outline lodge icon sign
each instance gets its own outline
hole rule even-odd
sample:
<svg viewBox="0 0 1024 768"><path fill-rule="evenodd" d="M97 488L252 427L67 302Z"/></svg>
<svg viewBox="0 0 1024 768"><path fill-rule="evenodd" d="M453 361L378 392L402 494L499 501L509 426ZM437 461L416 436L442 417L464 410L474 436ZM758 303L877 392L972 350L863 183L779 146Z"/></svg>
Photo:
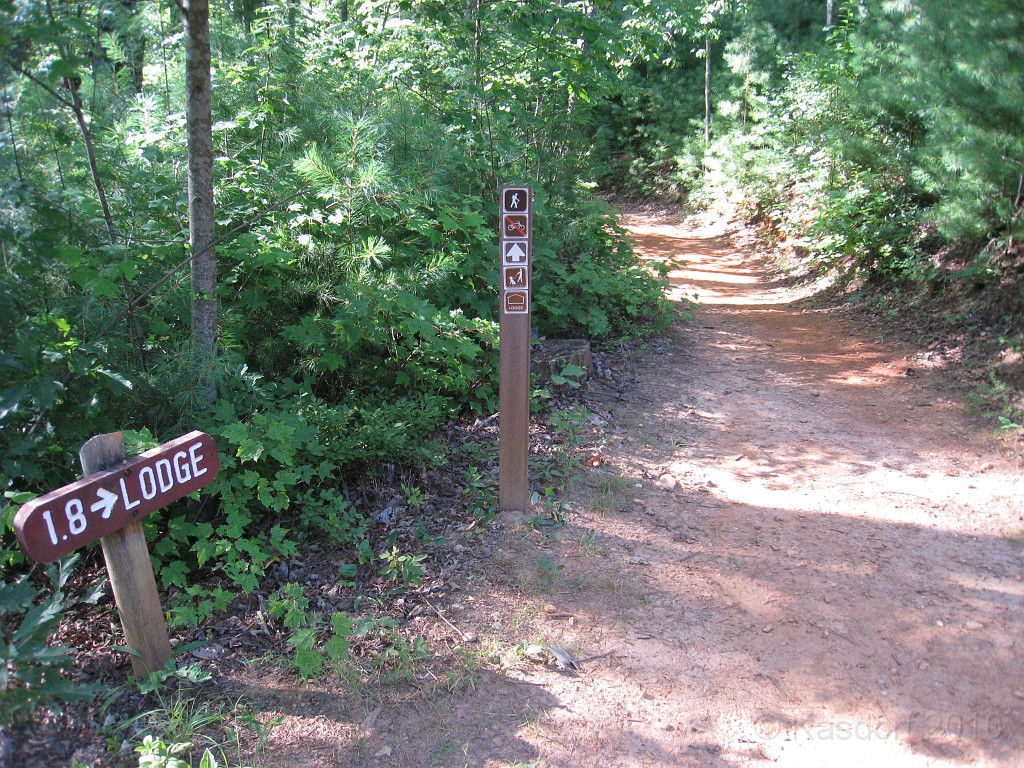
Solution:
<svg viewBox="0 0 1024 768"><path fill-rule="evenodd" d="M503 310L506 314L527 314L529 309L528 291L509 290L504 293Z"/></svg>

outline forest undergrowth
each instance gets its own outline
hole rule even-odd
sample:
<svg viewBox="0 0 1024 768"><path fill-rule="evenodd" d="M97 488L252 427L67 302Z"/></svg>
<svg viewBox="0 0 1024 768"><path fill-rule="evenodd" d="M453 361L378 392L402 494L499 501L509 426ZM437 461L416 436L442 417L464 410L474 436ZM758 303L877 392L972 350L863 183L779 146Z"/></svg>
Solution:
<svg viewBox="0 0 1024 768"><path fill-rule="evenodd" d="M453 420L436 437L448 457L443 465L420 469L391 463L372 476L351 480L346 498L366 516L361 538L353 550L343 541L311 540L289 555L275 558L252 591L225 598L214 613L171 626L175 653L166 669L139 680L127 677L112 598L102 564L91 558L62 586L70 596L90 594L87 599L64 600L61 621L47 626L54 642L76 648L62 670L82 696L66 696L63 705L43 705L0 736L0 754L11 764L26 766L241 765L259 761L260 742L275 726L260 719L244 700L226 701L219 686L229 671L263 665L304 681L332 676L344 681L352 696L370 701L396 686L433 679L443 692L457 690L475 662L450 652L446 641L421 630L416 618L425 614L445 621L440 607L452 601L494 553L506 527L497 510L497 420L491 416ZM604 438L601 420L575 401L582 370L570 365L532 392L537 411L531 425L530 469L535 501L532 524L538 532L565 524L558 497L589 459L599 455ZM196 603L213 598L228 585L217 568L195 572L188 581ZM620 347L617 356L596 352L598 376L611 383L626 372L621 369L635 344Z"/></svg>
<svg viewBox="0 0 1024 768"><path fill-rule="evenodd" d="M1000 2L953 9L944 3L830 2L819 7L788 0L627 2L597 14L584 2L441 4L429 1L214 6L207 21L213 56L209 161L214 173L217 284L212 292L190 284L189 131L196 123L185 87L192 29L170 5L0 2L0 258L0 518L0 632L5 650L0 718L7 750L12 729L30 723L16 747L32 750L35 728L95 729L76 702L127 695L140 707L166 686L130 689L110 677L115 658L125 661L99 581L97 549L50 569L27 561L15 542L12 519L20 505L79 476L75 452L93 434L123 430L132 454L197 428L218 440L222 472L206 492L146 518L152 556L171 628L185 637L243 636L246 651L276 654L302 678L361 660L387 675L423 651L388 620L404 591L424 589L451 536L485 542L494 519L492 415L496 407L497 186L506 182L533 186L532 321L540 336L630 347L688 313L664 298L666 268L639 265L624 230L598 190L707 208L722 202L794 259L781 268L803 276L840 275L824 305L857 310L883 334L913 338L936 365L955 365L980 410L1018 451L1024 419L1024 300L1020 241L1024 200L1022 13ZM580 373L570 367L536 392L543 416L538 493L546 517L558 519L557 488L568 480L576 444L598 439L591 418L564 399ZM193 338L196 305L217 306L216 354ZM306 588L327 568L336 593L316 603ZM118 718L110 708L97 722L117 754ZM180 658L197 660L206 650L183 643ZM167 672L171 688L192 673ZM152 765L187 758L152 754Z"/></svg>

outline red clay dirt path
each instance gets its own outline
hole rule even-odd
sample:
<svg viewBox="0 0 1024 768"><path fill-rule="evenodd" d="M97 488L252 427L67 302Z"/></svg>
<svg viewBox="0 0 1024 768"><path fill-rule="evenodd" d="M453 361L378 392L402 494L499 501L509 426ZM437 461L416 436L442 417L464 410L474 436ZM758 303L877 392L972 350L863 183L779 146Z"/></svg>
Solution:
<svg viewBox="0 0 1024 768"><path fill-rule="evenodd" d="M288 721L271 736L273 765L462 766L809 766L1002 766L1024 766L1024 497L1019 467L999 455L985 426L974 423L924 358L873 337L826 311L809 309L791 289L765 281L755 262L718 227L633 215L625 220L643 256L669 263L675 294L700 297L697 316L648 350L625 387L599 377L591 384L587 403L611 438L600 460L566 497L572 508L569 525L545 537L507 519L497 547L463 597L445 608L453 652L468 662L456 693L386 697L358 717L333 709L280 709ZM531 663L521 651L529 644L562 646L584 660L580 672Z"/></svg>

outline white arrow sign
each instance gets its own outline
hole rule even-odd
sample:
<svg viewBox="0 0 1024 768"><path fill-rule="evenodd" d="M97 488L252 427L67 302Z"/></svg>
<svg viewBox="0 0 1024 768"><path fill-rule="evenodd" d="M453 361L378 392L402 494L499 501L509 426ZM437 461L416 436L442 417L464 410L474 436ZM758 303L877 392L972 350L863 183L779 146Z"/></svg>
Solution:
<svg viewBox="0 0 1024 768"><path fill-rule="evenodd" d="M523 265L527 263L527 253L520 242L504 242L504 248L503 261L505 265Z"/></svg>
<svg viewBox="0 0 1024 768"><path fill-rule="evenodd" d="M109 518L118 498L117 494L107 491L103 487L95 489L99 500L93 503L90 508L91 512L103 511L102 517L105 519Z"/></svg>

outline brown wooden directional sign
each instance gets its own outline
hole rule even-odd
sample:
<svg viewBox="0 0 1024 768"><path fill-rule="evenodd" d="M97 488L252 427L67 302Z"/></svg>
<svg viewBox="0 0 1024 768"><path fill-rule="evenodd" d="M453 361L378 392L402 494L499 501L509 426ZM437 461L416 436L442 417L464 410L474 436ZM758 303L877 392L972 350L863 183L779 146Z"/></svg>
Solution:
<svg viewBox="0 0 1024 768"><path fill-rule="evenodd" d="M502 186L499 191L500 310L499 397L499 506L502 511L526 511L529 503L528 472L529 428L531 247L532 237L532 189L528 186Z"/></svg>
<svg viewBox="0 0 1024 768"><path fill-rule="evenodd" d="M14 520L15 533L26 556L38 562L50 562L120 529L148 514L210 484L219 472L220 460L213 438L203 432L195 431L31 501L20 508Z"/></svg>

